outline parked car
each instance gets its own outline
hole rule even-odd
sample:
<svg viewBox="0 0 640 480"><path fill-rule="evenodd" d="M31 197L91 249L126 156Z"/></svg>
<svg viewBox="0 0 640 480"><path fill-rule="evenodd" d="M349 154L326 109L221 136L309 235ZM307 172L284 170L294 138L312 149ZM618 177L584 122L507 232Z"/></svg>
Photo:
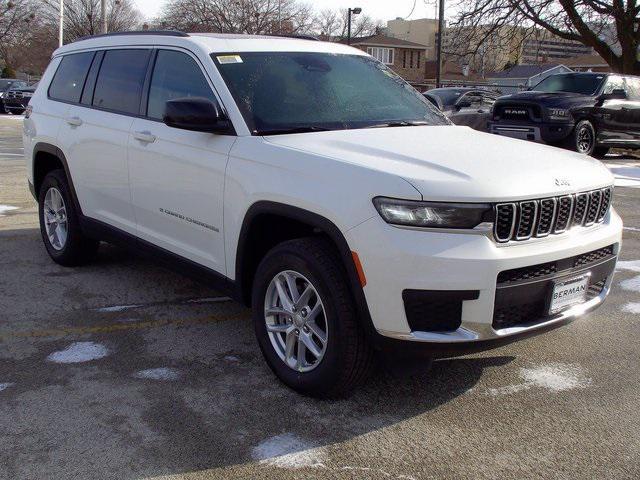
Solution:
<svg viewBox="0 0 640 480"><path fill-rule="evenodd" d="M3 99L5 107L5 111L15 114L23 114L25 111L27 106L37 87L37 83L36 85L23 87L13 87L7 91Z"/></svg>
<svg viewBox="0 0 640 480"><path fill-rule="evenodd" d="M490 118L492 107L498 96L494 93L484 89L464 87L455 87L450 88L438 88L429 90L423 93L426 98L443 112L451 121L457 125L465 125L481 131L487 131L487 125Z"/></svg>
<svg viewBox="0 0 640 480"><path fill-rule="evenodd" d="M640 77L625 75L598 73L570 73L549 76L529 91L499 98L494 107L490 128L491 133L540 142L563 147L585 154L603 157L613 147L640 149Z"/></svg>
<svg viewBox="0 0 640 480"><path fill-rule="evenodd" d="M8 113L6 108L5 99L9 91L13 88L24 88L28 86L27 82L22 80L14 79L0 79L0 113Z"/></svg>
<svg viewBox="0 0 640 480"><path fill-rule="evenodd" d="M375 352L393 352L387 362L409 353L438 358L491 348L562 325L601 305L609 292L621 243L622 221L611 207L613 176L604 165L585 156L454 126L419 93L369 54L345 45L298 39L237 35L142 32L93 37L58 48L28 107L24 124L24 142L29 184L39 206L40 227L45 247L52 260L67 267L90 262L102 240L144 251L251 306L256 337L268 365L285 384L306 394L324 397L344 396L366 378Z"/></svg>

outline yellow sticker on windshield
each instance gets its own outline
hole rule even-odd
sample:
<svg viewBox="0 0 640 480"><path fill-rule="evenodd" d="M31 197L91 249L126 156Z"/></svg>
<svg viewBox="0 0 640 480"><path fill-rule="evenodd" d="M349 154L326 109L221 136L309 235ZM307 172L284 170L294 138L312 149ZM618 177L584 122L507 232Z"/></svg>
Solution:
<svg viewBox="0 0 640 480"><path fill-rule="evenodd" d="M217 56L217 59L220 64L228 64L239 63L243 63L243 62L242 58L238 55L224 55L220 56Z"/></svg>

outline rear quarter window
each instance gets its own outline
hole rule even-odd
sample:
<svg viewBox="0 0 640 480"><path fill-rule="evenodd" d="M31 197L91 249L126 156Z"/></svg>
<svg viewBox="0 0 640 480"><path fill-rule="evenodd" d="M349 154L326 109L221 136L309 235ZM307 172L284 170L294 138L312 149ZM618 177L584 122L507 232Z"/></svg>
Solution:
<svg viewBox="0 0 640 480"><path fill-rule="evenodd" d="M95 52L82 53L66 55L62 60L54 76L49 89L49 95L52 99L77 103L80 99L84 85L85 80Z"/></svg>

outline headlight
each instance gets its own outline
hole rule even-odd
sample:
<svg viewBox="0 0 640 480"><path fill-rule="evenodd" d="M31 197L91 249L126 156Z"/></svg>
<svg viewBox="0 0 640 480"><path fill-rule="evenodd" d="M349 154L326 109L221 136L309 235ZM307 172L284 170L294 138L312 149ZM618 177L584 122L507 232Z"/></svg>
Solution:
<svg viewBox="0 0 640 480"><path fill-rule="evenodd" d="M563 109L559 109L555 108L557 109L550 109L549 112L549 118L552 120L567 120L570 118L570 114L569 110Z"/></svg>
<svg viewBox="0 0 640 480"><path fill-rule="evenodd" d="M377 197L373 201L378 212L387 223L405 226L439 228L464 229L471 229L486 221L491 221L492 206L488 204L466 203L447 203L414 201Z"/></svg>

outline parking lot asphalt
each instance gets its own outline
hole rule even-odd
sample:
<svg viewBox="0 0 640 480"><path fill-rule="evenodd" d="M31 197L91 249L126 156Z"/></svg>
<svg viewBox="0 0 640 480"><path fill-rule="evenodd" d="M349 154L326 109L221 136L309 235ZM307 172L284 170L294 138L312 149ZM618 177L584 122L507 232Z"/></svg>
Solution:
<svg viewBox="0 0 640 480"><path fill-rule="evenodd" d="M601 309L561 329L482 354L434 362L432 370L418 369L404 376L382 369L350 399L330 402L301 397L279 383L264 363L253 336L249 311L213 290L114 247L103 244L96 264L72 269L56 266L45 253L37 226L36 204L29 195L21 152L20 118L0 116L0 479L190 479L239 478L475 479L479 478L640 479L640 188L617 187L615 205L625 220L622 260L610 298ZM640 161L615 155L606 161L632 187Z"/></svg>

